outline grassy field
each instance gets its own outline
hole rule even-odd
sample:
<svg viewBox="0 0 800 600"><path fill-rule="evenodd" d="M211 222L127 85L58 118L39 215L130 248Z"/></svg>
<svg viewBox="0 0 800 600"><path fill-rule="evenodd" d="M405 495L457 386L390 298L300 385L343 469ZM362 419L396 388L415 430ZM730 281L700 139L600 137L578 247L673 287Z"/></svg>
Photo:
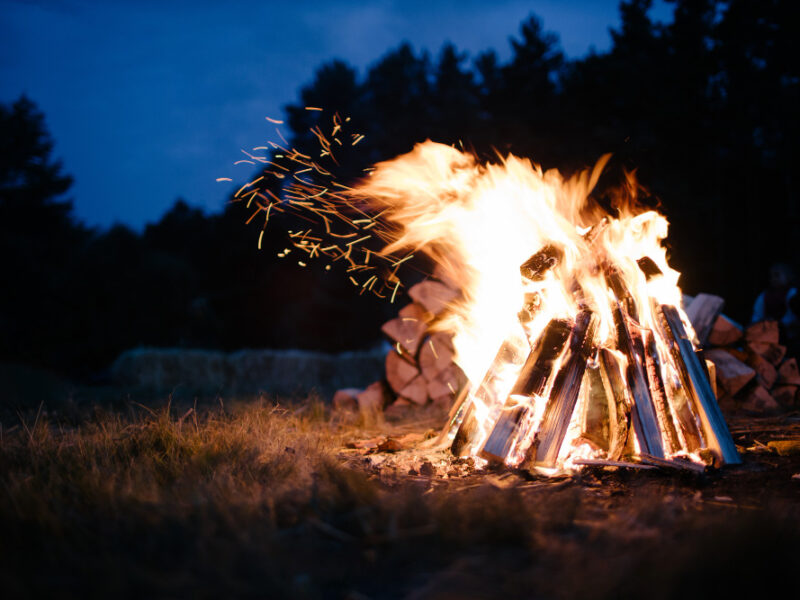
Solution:
<svg viewBox="0 0 800 600"><path fill-rule="evenodd" d="M800 482L791 477L800 471L799 457L755 451L745 454L744 466L701 476L657 471L587 471L575 477L550 480L501 471L475 472L456 463L449 477L386 467L364 453L344 450L350 441L376 434L331 419L324 404L313 400L283 407L258 399L198 408L132 404L112 410L96 409L68 417L43 410L3 419L0 442L0 587L5 598L41 596L61 597L448 598L658 598L759 597L778 584L794 582L800 556ZM736 443L763 443L770 434L756 433Z"/></svg>

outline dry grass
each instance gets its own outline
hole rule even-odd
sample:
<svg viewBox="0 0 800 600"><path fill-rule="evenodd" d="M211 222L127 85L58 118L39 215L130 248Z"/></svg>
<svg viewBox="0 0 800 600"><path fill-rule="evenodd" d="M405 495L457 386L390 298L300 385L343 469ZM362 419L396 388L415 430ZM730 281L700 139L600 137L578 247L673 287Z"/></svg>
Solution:
<svg viewBox="0 0 800 600"><path fill-rule="evenodd" d="M9 430L5 422L0 441L0 580L5 597L39 596L349 598L610 597L648 595L655 598L698 597L719 589L708 585L757 590L791 574L800 539L792 487L766 496L762 480L740 507L715 508L697 496L737 495L762 475L738 475L739 479L697 479L657 474L579 478L560 482L530 482L506 488L481 473L436 484L423 477L402 477L389 483L369 468L346 463L338 456L345 436L354 434L327 419L324 406L315 400L287 409L261 401L196 410L132 408L125 412L98 412L70 426L33 415Z"/></svg>

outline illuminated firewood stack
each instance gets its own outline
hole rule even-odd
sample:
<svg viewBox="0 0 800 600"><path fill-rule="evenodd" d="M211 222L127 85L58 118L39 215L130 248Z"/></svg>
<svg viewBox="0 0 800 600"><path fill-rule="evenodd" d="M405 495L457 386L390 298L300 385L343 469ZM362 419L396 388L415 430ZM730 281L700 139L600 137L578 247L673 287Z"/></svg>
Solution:
<svg viewBox="0 0 800 600"><path fill-rule="evenodd" d="M444 314L447 304L458 298L460 292L438 279L428 279L411 287L407 293L413 301L400 309L397 317L385 323L381 329L392 346L385 357L385 376L383 380L373 383L364 390L341 390L334 398L334 407L358 409L367 421L376 421L376 413L386 409L398 411L403 409L435 404L448 410L466 382L466 378L454 360L455 354L451 334L436 329L437 319Z"/></svg>
<svg viewBox="0 0 800 600"><path fill-rule="evenodd" d="M693 321L698 337L706 348L705 356L714 366L717 383L717 394L721 405L727 409L738 409L757 414L767 414L795 408L800 401L800 374L795 357L786 357L787 348L779 343L779 329L777 321L766 321L754 324L745 329L720 312L724 303L721 298L700 293L688 306L687 313Z"/></svg>

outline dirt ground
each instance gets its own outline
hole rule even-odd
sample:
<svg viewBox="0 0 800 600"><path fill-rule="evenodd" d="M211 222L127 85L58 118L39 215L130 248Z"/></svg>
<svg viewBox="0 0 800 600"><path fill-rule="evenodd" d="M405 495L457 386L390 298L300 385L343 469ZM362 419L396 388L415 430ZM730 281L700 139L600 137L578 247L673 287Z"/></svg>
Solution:
<svg viewBox="0 0 800 600"><path fill-rule="evenodd" d="M576 475L549 478L493 467L481 470L442 451L420 450L417 445L441 424L436 415L411 415L370 431L339 423L319 404L279 408L264 400L216 407L140 406L96 412L79 420L30 415L13 425L4 417L0 447L0 581L5 597L133 597L352 598L671 598L762 597L780 588L795 589L800 560L800 449L800 417L797 413L764 419L730 415L729 423L744 464L698 474L684 471L590 467Z"/></svg>

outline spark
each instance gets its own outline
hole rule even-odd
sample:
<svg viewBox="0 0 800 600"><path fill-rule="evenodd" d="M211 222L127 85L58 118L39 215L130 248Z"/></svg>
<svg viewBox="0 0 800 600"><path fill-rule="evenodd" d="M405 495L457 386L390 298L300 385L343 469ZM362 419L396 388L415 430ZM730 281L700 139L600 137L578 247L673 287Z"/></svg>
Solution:
<svg viewBox="0 0 800 600"><path fill-rule="evenodd" d="M274 119L269 117L265 117L268 122L275 124L284 124L284 121L282 120Z"/></svg>
<svg viewBox="0 0 800 600"><path fill-rule="evenodd" d="M306 106L305 109L305 110L310 111L323 111L323 109L322 108L310 106Z"/></svg>
<svg viewBox="0 0 800 600"><path fill-rule="evenodd" d="M221 177L216 179L217 182L221 182L225 181L229 182L233 180L231 178Z"/></svg>

